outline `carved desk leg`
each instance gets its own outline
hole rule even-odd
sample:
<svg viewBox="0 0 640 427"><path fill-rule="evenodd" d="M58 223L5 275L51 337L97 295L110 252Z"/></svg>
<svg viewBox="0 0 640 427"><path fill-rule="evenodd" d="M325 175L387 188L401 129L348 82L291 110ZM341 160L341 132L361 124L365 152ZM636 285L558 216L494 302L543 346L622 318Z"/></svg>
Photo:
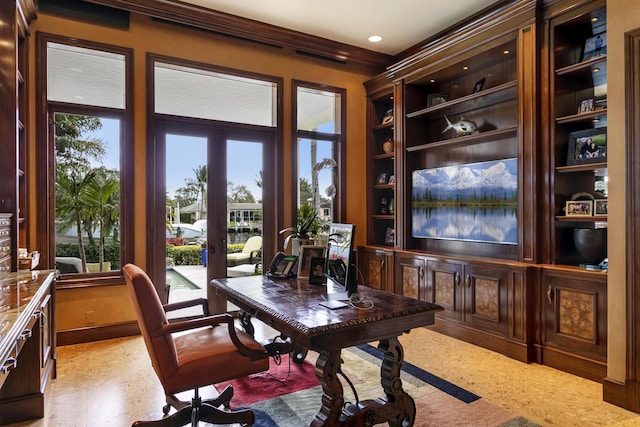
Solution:
<svg viewBox="0 0 640 427"><path fill-rule="evenodd" d="M416 410L415 403L412 397L403 390L400 375L401 368L404 358L404 352L402 346L396 337L389 339L380 341L378 347L384 354L384 359L381 366L381 383L386 396L387 402L392 403L404 412L401 416L389 421L390 426L412 426L415 421Z"/></svg>
<svg viewBox="0 0 640 427"><path fill-rule="evenodd" d="M315 371L317 377L323 388L322 403L322 407L311 424L312 427L327 426L335 426L340 425L339 421L344 405L344 398L342 385L337 375L338 370L342 362L340 355L340 350L331 352L321 352L317 358Z"/></svg>
<svg viewBox="0 0 640 427"><path fill-rule="evenodd" d="M247 334L251 335L253 337L255 333L255 331L254 327L251 322L252 316L243 310L239 311L238 316L241 325Z"/></svg>

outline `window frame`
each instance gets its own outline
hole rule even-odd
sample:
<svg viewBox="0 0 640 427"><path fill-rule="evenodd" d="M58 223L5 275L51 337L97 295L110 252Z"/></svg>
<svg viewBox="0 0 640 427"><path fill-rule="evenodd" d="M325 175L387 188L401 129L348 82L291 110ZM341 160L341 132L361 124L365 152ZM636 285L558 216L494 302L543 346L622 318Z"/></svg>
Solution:
<svg viewBox="0 0 640 427"><path fill-rule="evenodd" d="M134 261L134 199L133 195L134 179L133 111L132 107L133 95L133 50L128 48L55 35L46 33L37 33L36 48L39 61L38 65L36 87L37 98L36 111L37 134L36 141L36 202L37 210L47 214L37 215L36 226L36 244L41 254L41 267L49 269L55 268L55 197L48 196L55 194L55 134L54 113L75 114L111 118L120 120L120 166L120 266ZM50 42L123 55L125 62L125 109L119 109L51 101L47 101L47 49ZM58 279L57 287L115 284L122 284L122 271L113 270L108 272L92 273L78 273L63 275Z"/></svg>
<svg viewBox="0 0 640 427"><path fill-rule="evenodd" d="M292 110L291 133L292 137L291 156L292 171L291 176L291 216L295 221L298 205L299 169L298 165L299 161L298 139L312 139L329 141L333 144L334 159L337 164L334 174L338 179L336 186L336 193L333 206L332 218L333 222L344 222L346 217L346 96L346 89L322 84L298 80L292 80L292 89L291 100ZM332 92L340 95L340 133L332 133L298 130L298 88L303 88L327 92Z"/></svg>

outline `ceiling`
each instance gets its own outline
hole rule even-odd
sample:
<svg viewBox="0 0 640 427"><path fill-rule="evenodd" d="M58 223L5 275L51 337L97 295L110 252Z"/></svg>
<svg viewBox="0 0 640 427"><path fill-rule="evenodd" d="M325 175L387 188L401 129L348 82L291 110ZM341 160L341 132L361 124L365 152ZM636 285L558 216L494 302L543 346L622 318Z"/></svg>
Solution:
<svg viewBox="0 0 640 427"><path fill-rule="evenodd" d="M300 0L182 0L183 2L250 19L386 54L394 55L432 36L471 15L497 2L496 0L393 0L322 0L318 1ZM374 43L368 41L368 36L377 35L382 36L382 41Z"/></svg>

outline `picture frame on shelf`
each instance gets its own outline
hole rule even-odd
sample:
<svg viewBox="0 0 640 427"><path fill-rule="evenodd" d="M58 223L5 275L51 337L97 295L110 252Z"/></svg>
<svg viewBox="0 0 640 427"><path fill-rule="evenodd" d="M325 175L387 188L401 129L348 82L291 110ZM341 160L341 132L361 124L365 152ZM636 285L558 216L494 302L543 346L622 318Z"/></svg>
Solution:
<svg viewBox="0 0 640 427"><path fill-rule="evenodd" d="M308 245L302 245L300 248L300 255L298 263L298 267L297 278L310 278L311 264L312 258L324 258L325 252L325 246Z"/></svg>
<svg viewBox="0 0 640 427"><path fill-rule="evenodd" d="M592 216L593 201L589 200L576 200L574 201L567 201L565 208L565 215L568 217L577 217Z"/></svg>
<svg viewBox="0 0 640 427"><path fill-rule="evenodd" d="M597 199L595 200L594 201L594 215L599 216L607 216L608 214L608 199Z"/></svg>
<svg viewBox="0 0 640 427"><path fill-rule="evenodd" d="M325 262L325 257L312 257L310 261L309 284L324 284L325 282L324 270Z"/></svg>
<svg viewBox="0 0 640 427"><path fill-rule="evenodd" d="M594 163L607 162L607 127L602 127L572 132L569 134L569 138L567 160L567 165L576 165Z"/></svg>
<svg viewBox="0 0 640 427"><path fill-rule="evenodd" d="M433 107L444 103L448 101L449 97L449 93L439 93L429 94L427 100L427 106L429 107Z"/></svg>
<svg viewBox="0 0 640 427"><path fill-rule="evenodd" d="M390 184L395 184L395 175L391 175L389 178L387 183Z"/></svg>
<svg viewBox="0 0 640 427"><path fill-rule="evenodd" d="M386 230L385 237L385 245L393 246L395 243L395 229L390 227L389 226Z"/></svg>
<svg viewBox="0 0 640 427"><path fill-rule="evenodd" d="M594 102L593 98L588 98L590 99L585 99L581 101L579 106L578 109L578 113L583 113L590 112L594 111Z"/></svg>
<svg viewBox="0 0 640 427"><path fill-rule="evenodd" d="M484 77L475 83L473 91L474 94L479 92L482 91L484 84L486 80L486 77Z"/></svg>
<svg viewBox="0 0 640 427"><path fill-rule="evenodd" d="M606 32L595 35L586 39L585 42L581 61L583 62L606 54L607 50L607 41Z"/></svg>
<svg viewBox="0 0 640 427"><path fill-rule="evenodd" d="M393 109L388 109L390 110L387 110L383 118L381 123L382 125L387 124L392 122L394 117Z"/></svg>
<svg viewBox="0 0 640 427"><path fill-rule="evenodd" d="M378 174L376 180L376 184L381 185L387 184L388 179L388 175L389 175L387 171L383 171Z"/></svg>
<svg viewBox="0 0 640 427"><path fill-rule="evenodd" d="M382 196L380 199L379 213L383 215L389 214L389 198L386 196Z"/></svg>

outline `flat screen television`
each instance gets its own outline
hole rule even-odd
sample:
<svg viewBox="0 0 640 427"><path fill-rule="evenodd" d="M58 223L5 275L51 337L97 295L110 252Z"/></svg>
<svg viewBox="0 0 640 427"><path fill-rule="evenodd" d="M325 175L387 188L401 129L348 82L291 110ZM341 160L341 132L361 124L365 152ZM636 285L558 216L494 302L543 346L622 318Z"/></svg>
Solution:
<svg viewBox="0 0 640 427"><path fill-rule="evenodd" d="M326 257L325 270L325 275L328 280L332 280L345 290L344 295L346 300L352 294L357 292L356 262L354 249L355 231L355 225L351 224L331 223L329 229ZM333 297L340 297L336 295Z"/></svg>

